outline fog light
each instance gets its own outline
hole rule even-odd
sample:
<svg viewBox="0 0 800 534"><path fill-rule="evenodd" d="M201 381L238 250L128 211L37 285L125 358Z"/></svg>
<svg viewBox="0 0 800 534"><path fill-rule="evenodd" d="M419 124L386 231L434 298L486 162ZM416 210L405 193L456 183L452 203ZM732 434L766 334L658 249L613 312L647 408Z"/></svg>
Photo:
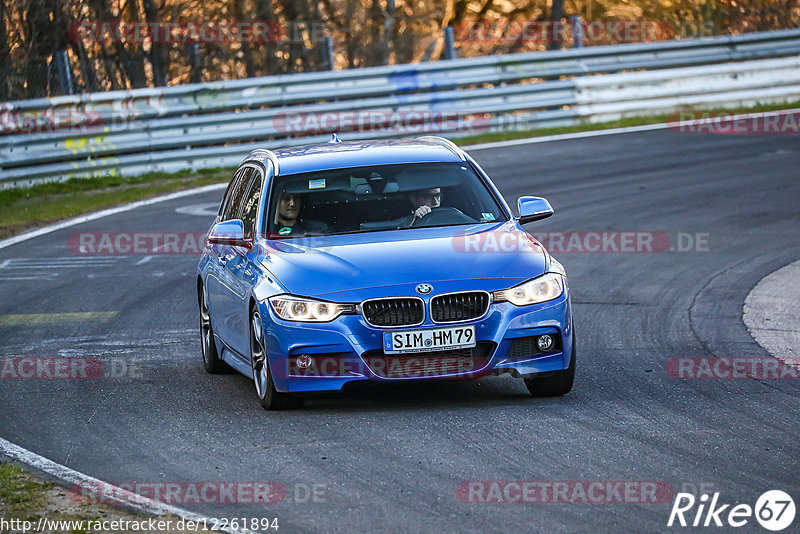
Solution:
<svg viewBox="0 0 800 534"><path fill-rule="evenodd" d="M310 367L312 363L312 358L308 355L302 355L297 358L296 363L297 369L306 369Z"/></svg>
<svg viewBox="0 0 800 534"><path fill-rule="evenodd" d="M553 345L553 338L549 335L542 335L537 338L537 346L541 352L545 352L549 350Z"/></svg>

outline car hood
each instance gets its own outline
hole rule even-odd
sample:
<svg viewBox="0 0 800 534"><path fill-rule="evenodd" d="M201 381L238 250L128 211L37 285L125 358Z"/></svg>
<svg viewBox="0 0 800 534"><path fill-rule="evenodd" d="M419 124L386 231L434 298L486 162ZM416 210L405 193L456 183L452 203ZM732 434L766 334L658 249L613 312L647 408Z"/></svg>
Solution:
<svg viewBox="0 0 800 534"><path fill-rule="evenodd" d="M376 296L376 292L364 291L381 287L380 295L408 294L408 285L426 283L459 281L459 289L465 289L464 283L474 279L474 287L489 290L505 288L545 273L546 253L540 243L518 226L514 220L504 223L449 227L424 228L261 242L259 249L259 261L291 294L327 298L340 301ZM437 291L454 284L438 284Z"/></svg>

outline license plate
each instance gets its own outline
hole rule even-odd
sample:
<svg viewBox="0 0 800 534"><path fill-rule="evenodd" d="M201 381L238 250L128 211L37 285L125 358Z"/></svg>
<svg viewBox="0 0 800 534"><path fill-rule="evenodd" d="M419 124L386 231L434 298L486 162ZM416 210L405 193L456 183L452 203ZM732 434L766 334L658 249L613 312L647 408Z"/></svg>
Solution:
<svg viewBox="0 0 800 534"><path fill-rule="evenodd" d="M471 348L476 346L474 326L461 326L435 329L403 331L395 332L385 332L383 341L384 353L391 354L415 353L466 348Z"/></svg>

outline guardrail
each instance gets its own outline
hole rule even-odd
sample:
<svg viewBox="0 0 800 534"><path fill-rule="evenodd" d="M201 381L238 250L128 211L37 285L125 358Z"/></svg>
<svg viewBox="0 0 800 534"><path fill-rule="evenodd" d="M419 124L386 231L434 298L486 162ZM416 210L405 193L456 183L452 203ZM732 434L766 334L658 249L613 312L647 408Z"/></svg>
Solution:
<svg viewBox="0 0 800 534"><path fill-rule="evenodd" d="M800 29L734 36L509 55L344 71L287 75L205 84L38 99L1 104L0 187L75 177L234 166L250 149L268 146L276 148L327 140L329 129L344 133L347 139L402 136L396 129L365 129L359 120L391 124L391 114L396 114L409 135L427 132L447 134L454 137L513 128L524 129L610 120L624 116L668 111L683 106L726 106L800 99ZM335 118L332 128L319 123L327 116Z"/></svg>

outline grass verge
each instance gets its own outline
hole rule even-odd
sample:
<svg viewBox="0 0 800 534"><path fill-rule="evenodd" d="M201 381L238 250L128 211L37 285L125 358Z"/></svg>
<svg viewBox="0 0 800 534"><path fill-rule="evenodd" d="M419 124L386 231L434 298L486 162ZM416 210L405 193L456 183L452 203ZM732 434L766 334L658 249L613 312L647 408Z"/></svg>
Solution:
<svg viewBox="0 0 800 534"><path fill-rule="evenodd" d="M28 532L35 531L41 518L54 522L73 522L61 525L61 529L56 530L50 522L51 529L42 529L47 532L69 532L76 534L97 531L96 525L88 525L89 521L98 522L116 522L127 527L115 531L122 533L131 532L132 521L144 526L149 518L131 513L103 504L82 502L68 493L66 489L51 483L42 481L15 465L0 462L0 523L5 525L0 531L13 533L25 531L20 527L24 521L30 522ZM168 532L178 533L186 530L178 528L179 517L165 515L157 519L170 522ZM196 531L207 532L203 527ZM138 534L140 529L133 528Z"/></svg>
<svg viewBox="0 0 800 534"><path fill-rule="evenodd" d="M111 177L72 179L66 182L57 182L38 185L31 188L17 188L0 190L0 239L57 221L117 205L128 203L195 187L228 181L233 173L228 169L212 169L188 173L154 173L133 177Z"/></svg>

